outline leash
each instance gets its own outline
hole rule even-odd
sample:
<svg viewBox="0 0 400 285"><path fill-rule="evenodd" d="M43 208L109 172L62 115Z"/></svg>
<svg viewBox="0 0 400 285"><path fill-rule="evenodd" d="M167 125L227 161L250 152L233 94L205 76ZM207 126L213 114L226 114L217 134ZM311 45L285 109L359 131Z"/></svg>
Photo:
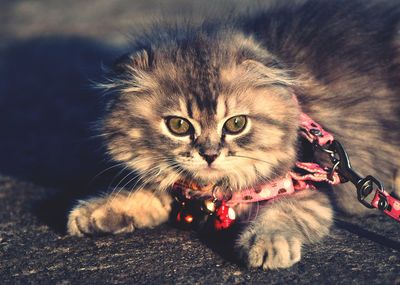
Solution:
<svg viewBox="0 0 400 285"><path fill-rule="evenodd" d="M337 173L340 177L342 183L350 182L356 187L358 200L365 206L368 208L375 208L381 211L388 216L399 222L400 222L400 200L397 199L384 190L384 186L378 179L371 175L364 177L359 174L353 169L348 155L343 146L328 133L319 125L308 116L304 112L301 116L301 127L300 127L304 137L318 149L319 149L328 155L333 165L331 169L331 173Z"/></svg>
<svg viewBox="0 0 400 285"><path fill-rule="evenodd" d="M302 113L300 117L300 135L313 145L314 150L319 150L328 155L332 164L332 168L311 162L296 162L295 168L284 176L272 182L263 184L236 192L229 187L220 183L213 185L200 186L193 182L177 181L171 189L177 205L177 210L173 214L177 223L183 227L199 227L211 221L214 228L219 230L228 228L235 222L236 214L233 207L241 203L252 203L270 200L286 195L290 195L297 191L308 189L317 190L315 183L323 182L332 185L349 182L356 187L358 200L366 207L379 209L388 216L400 222L400 201L385 191L382 182L370 175L363 177L353 170L349 157L343 146L328 132L306 114ZM206 193L211 191L213 195L202 197L201 192Z"/></svg>

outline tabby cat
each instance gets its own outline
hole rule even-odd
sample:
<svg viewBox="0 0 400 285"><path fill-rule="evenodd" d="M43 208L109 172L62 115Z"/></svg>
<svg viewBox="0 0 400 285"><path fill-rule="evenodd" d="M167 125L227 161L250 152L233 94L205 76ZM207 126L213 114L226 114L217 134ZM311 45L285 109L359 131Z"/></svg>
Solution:
<svg viewBox="0 0 400 285"><path fill-rule="evenodd" d="M168 220L172 201L169 190L176 181L183 179L203 185L215 184L222 180L236 191L284 176L304 154L298 130L300 113L304 112L313 118L345 145L351 156L354 168L363 175L374 174L384 182L389 191L395 191L396 174L399 168L400 70L400 5L392 2L348 1L311 1L296 5L281 4L261 12L224 21L207 21L200 25L185 24L176 26L158 25L136 40L130 53L119 60L103 86L108 92L107 112L100 122L100 128L111 157L137 173L139 177L135 189L120 189L109 196L93 198L79 203L69 214L68 233L79 236L106 233L117 234L156 226ZM335 187L331 198L323 192L330 186L321 187L318 191L306 190L266 203L238 236L236 243L236 251L250 267L261 267L265 269L287 268L300 260L302 245L317 242L327 235L333 220L333 205L350 214L364 214L369 211L357 202L353 185L348 183ZM239 206L236 210L241 217L252 208Z"/></svg>

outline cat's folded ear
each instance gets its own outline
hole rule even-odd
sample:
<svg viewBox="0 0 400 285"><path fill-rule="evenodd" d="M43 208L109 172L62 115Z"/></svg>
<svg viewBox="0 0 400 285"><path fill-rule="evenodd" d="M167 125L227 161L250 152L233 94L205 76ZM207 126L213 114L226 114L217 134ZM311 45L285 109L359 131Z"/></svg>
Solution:
<svg viewBox="0 0 400 285"><path fill-rule="evenodd" d="M294 87L298 83L295 78L291 75L289 71L282 66L278 61L269 59L263 60L245 59L238 65L254 75L256 79L253 83L256 85L263 86L272 85L284 87Z"/></svg>
<svg viewBox="0 0 400 285"><path fill-rule="evenodd" d="M145 50L144 49L131 53L127 53L118 58L114 63L112 69L116 74L122 74L128 71L133 72L131 71L143 70L141 71L150 69L151 65L149 53Z"/></svg>

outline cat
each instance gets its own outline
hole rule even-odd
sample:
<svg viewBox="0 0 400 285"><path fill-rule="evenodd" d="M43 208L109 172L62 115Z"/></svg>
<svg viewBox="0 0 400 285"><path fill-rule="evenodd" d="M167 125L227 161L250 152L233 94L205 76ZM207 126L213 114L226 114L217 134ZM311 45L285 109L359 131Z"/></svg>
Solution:
<svg viewBox="0 0 400 285"><path fill-rule="evenodd" d="M114 234L131 232L137 229L154 227L167 221L171 211L172 198L168 190L178 179L190 180L202 185L226 181L236 191L284 176L303 155L298 129L300 112L305 112L331 132L346 148L351 157L353 166L359 173L375 175L384 182L389 191L395 191L394 181L400 181L396 175L399 168L400 70L400 4L388 2L358 1L319 1L311 0L298 5L280 4L263 11L222 21L207 21L199 25L184 24L175 26L157 25L136 40L130 53L118 60L103 86L108 92L107 112L100 122L100 131L104 138L110 156L138 174L138 186L134 189L120 189L109 196L97 197L80 202L70 213L67 227L69 234L79 236L107 233ZM266 203L238 236L235 250L248 266L269 269L287 268L300 261L302 245L319 241L328 234L333 221L335 204L343 211L351 215L362 215L371 212L357 201L354 185L347 183L333 187L324 186L316 191L305 190ZM239 217L252 209L242 208L237 210ZM317 153L315 160L323 161ZM334 197L329 197L326 192L332 192Z"/></svg>

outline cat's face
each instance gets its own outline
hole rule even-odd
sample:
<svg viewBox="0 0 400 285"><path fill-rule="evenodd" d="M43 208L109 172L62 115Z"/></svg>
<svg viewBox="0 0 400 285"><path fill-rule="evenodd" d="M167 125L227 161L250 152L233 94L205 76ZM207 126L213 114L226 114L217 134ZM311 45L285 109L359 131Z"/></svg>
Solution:
<svg viewBox="0 0 400 285"><path fill-rule="evenodd" d="M228 181L234 189L240 189L281 175L289 169L294 161L299 109L290 89L285 85L288 81L280 70L266 66L258 61L246 59L237 60L237 50L225 47L199 47L193 43L191 49L179 47L174 50L155 50L152 55L153 64L149 63L149 56L145 51L134 55L125 66L123 79L120 79L119 95L104 122L104 131L107 138L109 152L117 160L122 161L140 173L142 183L156 183L163 189L180 179L194 180L202 184L215 183L223 179Z"/></svg>

